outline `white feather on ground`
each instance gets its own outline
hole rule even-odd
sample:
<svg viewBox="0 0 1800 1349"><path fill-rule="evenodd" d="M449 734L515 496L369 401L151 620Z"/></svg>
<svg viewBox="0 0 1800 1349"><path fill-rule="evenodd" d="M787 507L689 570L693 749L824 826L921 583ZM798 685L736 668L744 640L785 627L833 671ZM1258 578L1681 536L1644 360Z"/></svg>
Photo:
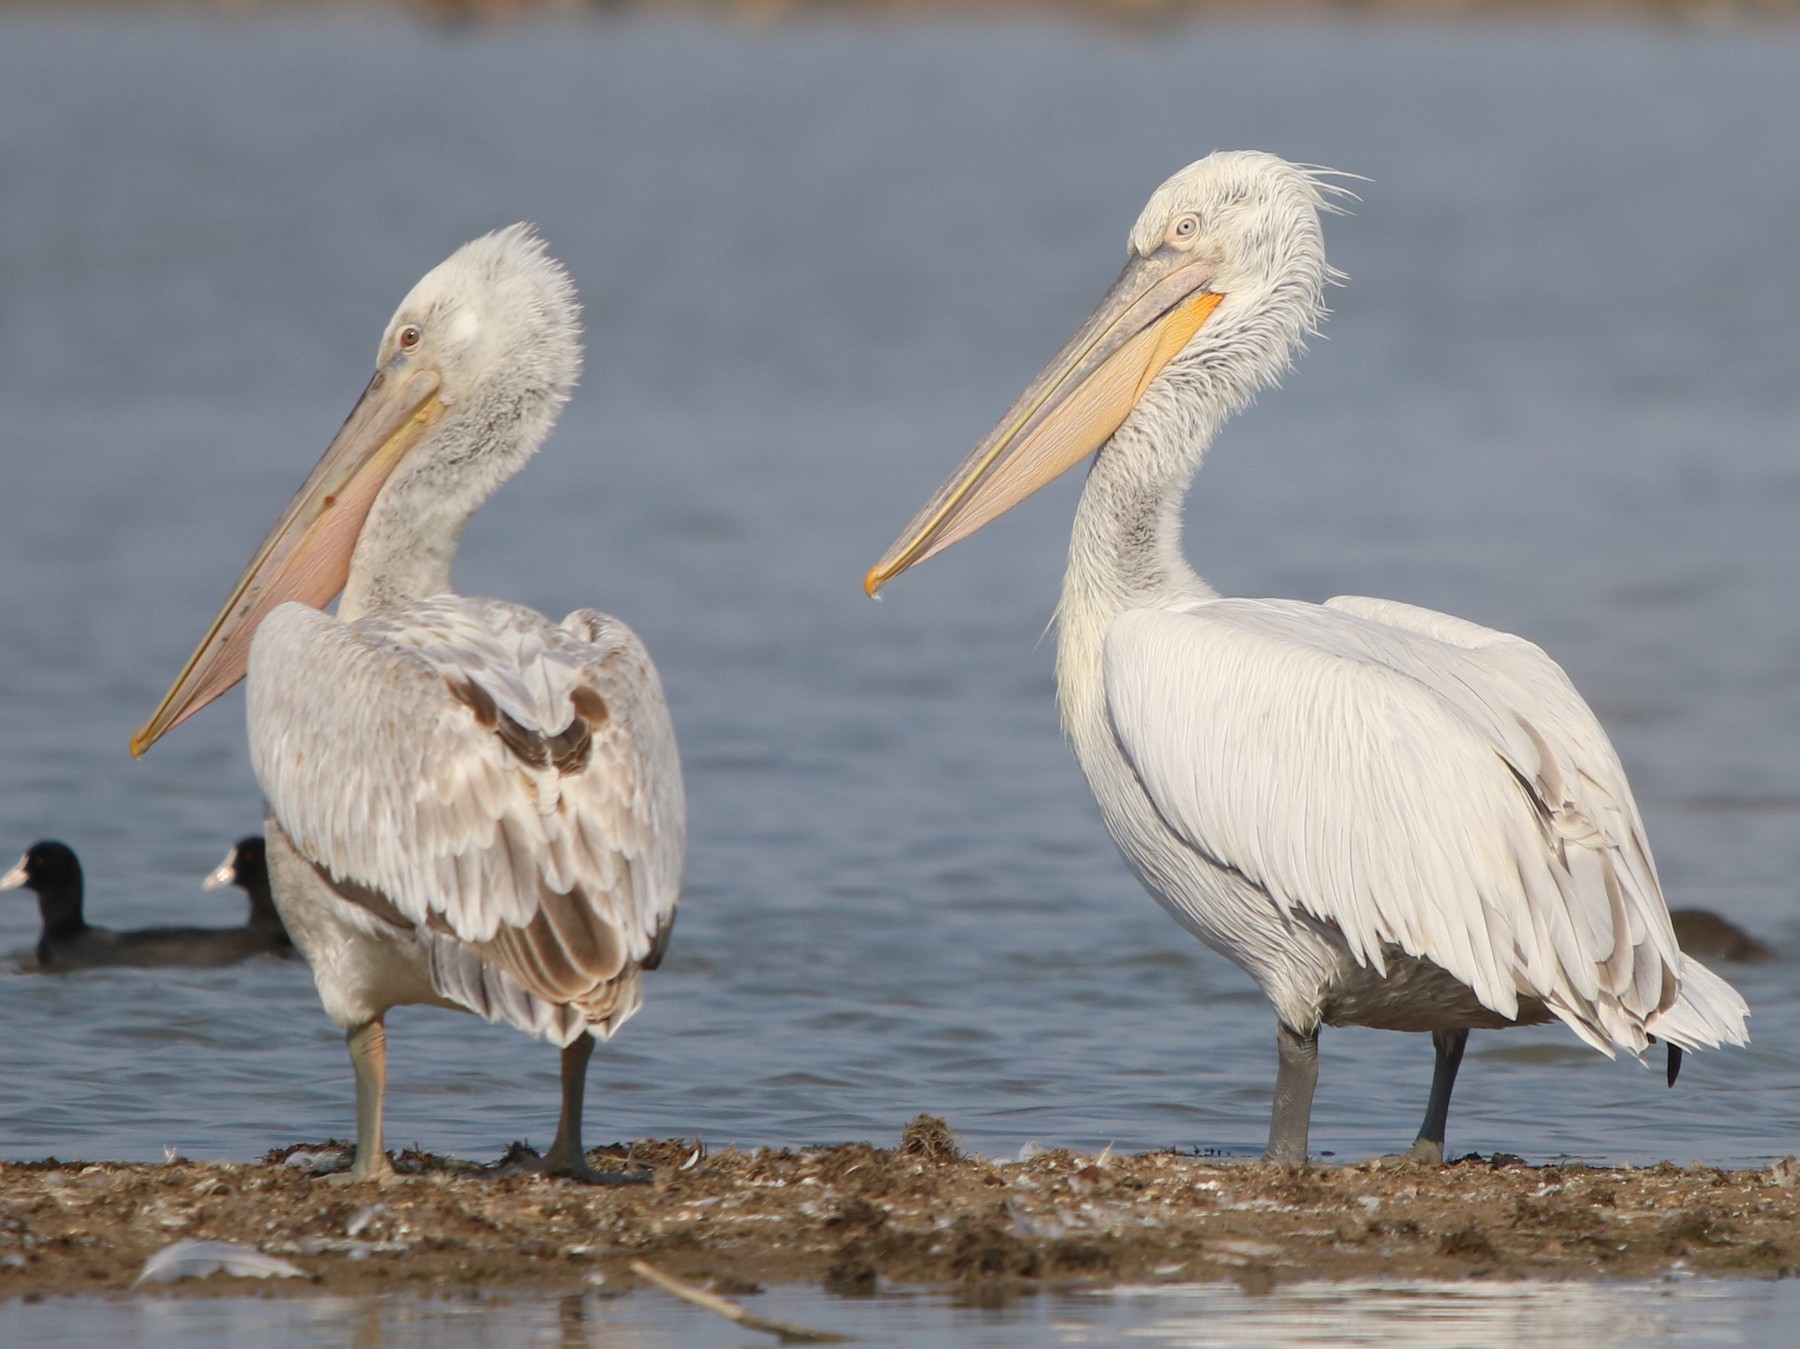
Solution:
<svg viewBox="0 0 1800 1349"><path fill-rule="evenodd" d="M288 1262L250 1247L219 1241L187 1239L175 1243L153 1254L132 1286L137 1287L144 1284L171 1283L190 1278L203 1278L220 1272L239 1277L262 1279L275 1278L312 1278L307 1272Z"/></svg>

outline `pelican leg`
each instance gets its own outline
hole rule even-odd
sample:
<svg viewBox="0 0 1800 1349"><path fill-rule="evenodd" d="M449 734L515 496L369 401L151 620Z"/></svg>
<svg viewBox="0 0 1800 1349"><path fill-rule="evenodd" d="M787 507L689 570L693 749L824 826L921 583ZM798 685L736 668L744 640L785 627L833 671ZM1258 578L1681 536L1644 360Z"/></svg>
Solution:
<svg viewBox="0 0 1800 1349"><path fill-rule="evenodd" d="M1441 1166L1445 1156L1444 1145L1450 1099L1466 1046L1468 1030L1460 1029L1451 1031L1433 1031L1433 1040L1436 1056L1433 1080L1424 1118L1415 1141L1403 1156L1408 1159Z"/></svg>
<svg viewBox="0 0 1800 1349"><path fill-rule="evenodd" d="M562 1050L561 1069L562 1103L557 1133L549 1151L538 1166L544 1174L563 1177L590 1184L646 1183L651 1177L648 1172L600 1172L588 1165L581 1139L582 1119L587 1069L594 1047L593 1037L585 1032Z"/></svg>
<svg viewBox="0 0 1800 1349"><path fill-rule="evenodd" d="M1297 1167L1307 1164L1310 1115L1317 1076L1318 1030L1299 1031L1279 1022L1278 1027L1278 1050L1279 1062L1268 1144L1263 1156L1264 1161Z"/></svg>
<svg viewBox="0 0 1800 1349"><path fill-rule="evenodd" d="M561 1106L557 1133L550 1149L543 1159L543 1168L547 1174L572 1176L586 1180L582 1172L588 1170L581 1140L582 1120L587 1069L593 1050L593 1036L583 1033L561 1050Z"/></svg>
<svg viewBox="0 0 1800 1349"><path fill-rule="evenodd" d="M383 1115L386 1079L385 1026L380 1017L346 1032L346 1041L356 1077L357 1115L357 1144L355 1160L350 1170L327 1177L334 1184L350 1184L368 1181L383 1182L394 1179L396 1174L384 1150Z"/></svg>

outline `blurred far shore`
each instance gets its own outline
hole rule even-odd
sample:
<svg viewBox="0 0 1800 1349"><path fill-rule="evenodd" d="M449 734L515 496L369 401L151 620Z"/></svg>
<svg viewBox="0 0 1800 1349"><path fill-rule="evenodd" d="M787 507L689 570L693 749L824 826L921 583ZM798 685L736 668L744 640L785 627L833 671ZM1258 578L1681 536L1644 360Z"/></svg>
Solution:
<svg viewBox="0 0 1800 1349"><path fill-rule="evenodd" d="M753 24L827 17L999 20L1024 17L1074 19L1129 26L1199 21L1314 18L1420 19L1430 21L1516 19L1586 22L1614 20L1704 25L1800 19L1800 0L0 0L0 12L50 15L74 11L143 14L282 14L361 11L400 11L448 22L497 23L534 18L629 14L716 17Z"/></svg>

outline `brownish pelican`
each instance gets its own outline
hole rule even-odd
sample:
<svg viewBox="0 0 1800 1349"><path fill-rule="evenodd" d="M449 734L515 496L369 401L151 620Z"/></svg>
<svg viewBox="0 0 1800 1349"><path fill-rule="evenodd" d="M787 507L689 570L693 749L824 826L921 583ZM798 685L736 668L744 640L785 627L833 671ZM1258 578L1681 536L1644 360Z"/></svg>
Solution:
<svg viewBox="0 0 1800 1349"><path fill-rule="evenodd" d="M520 605L453 594L450 569L465 522L546 438L580 371L578 306L569 276L523 224L472 241L422 278L386 325L369 387L253 559L182 674L131 746L136 754L246 675L251 762L267 802L265 837L274 896L292 939L309 961L327 1014L344 1029L357 1080L358 1151L347 1180L380 1179L393 1171L383 1147L386 1011L418 1002L472 1011L562 1046L562 1112L544 1167L552 1173L599 1181L580 1144L585 1075L595 1036L608 1036L640 1007L640 973L661 961L674 917L684 857L685 805L676 746L659 678L641 641L617 619L580 609L557 624ZM320 609L342 591L335 618Z"/></svg>

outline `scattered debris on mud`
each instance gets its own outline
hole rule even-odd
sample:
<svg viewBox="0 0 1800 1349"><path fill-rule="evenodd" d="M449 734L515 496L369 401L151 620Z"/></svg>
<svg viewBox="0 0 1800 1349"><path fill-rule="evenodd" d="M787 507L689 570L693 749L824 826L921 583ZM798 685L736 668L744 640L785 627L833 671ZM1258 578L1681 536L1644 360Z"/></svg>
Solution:
<svg viewBox="0 0 1800 1349"><path fill-rule="evenodd" d="M0 1298L127 1290L156 1252L180 1240L232 1242L296 1264L310 1277L256 1285L222 1274L166 1286L183 1292L452 1290L503 1286L628 1287L631 1261L637 1258L731 1296L773 1283L809 1282L851 1296L892 1284L975 1285L997 1291L1057 1283L1229 1279L1258 1286L1302 1278L1651 1277L1675 1268L1715 1275L1790 1276L1800 1267L1800 1166L1791 1159L1759 1172L1696 1167L1600 1168L1466 1157L1443 1168L1388 1162L1298 1170L1161 1153L1126 1157L1039 1150L1017 1162L967 1158L943 1121L921 1115L892 1150L856 1143L813 1149L712 1152L684 1140L649 1141L590 1154L597 1168L649 1174L649 1183L585 1187L528 1173L515 1153L490 1168L411 1152L396 1159L404 1174L389 1186L335 1186L322 1174L348 1155L341 1143L282 1148L260 1164L0 1163Z"/></svg>

